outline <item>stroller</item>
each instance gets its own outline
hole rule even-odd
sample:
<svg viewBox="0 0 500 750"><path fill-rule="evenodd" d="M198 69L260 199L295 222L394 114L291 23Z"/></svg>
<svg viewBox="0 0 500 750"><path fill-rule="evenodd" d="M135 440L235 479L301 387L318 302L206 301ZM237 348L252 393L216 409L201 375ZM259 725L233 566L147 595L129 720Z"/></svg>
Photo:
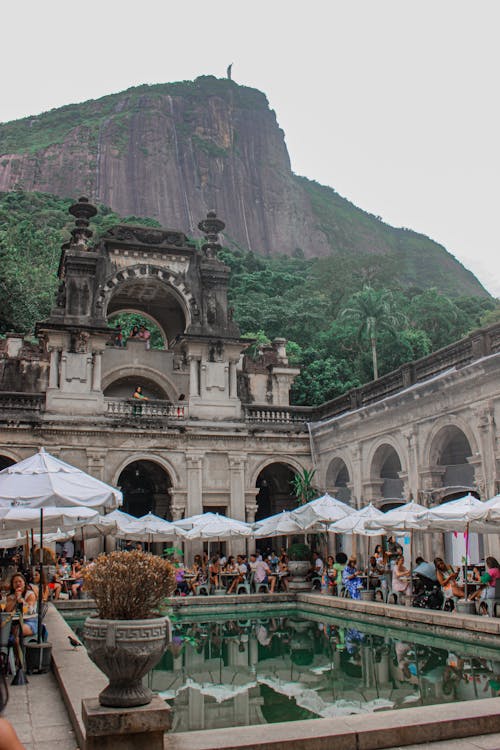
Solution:
<svg viewBox="0 0 500 750"><path fill-rule="evenodd" d="M440 587L438 583L423 575L417 573L412 605L415 607L434 609L441 609L443 604L443 595Z"/></svg>

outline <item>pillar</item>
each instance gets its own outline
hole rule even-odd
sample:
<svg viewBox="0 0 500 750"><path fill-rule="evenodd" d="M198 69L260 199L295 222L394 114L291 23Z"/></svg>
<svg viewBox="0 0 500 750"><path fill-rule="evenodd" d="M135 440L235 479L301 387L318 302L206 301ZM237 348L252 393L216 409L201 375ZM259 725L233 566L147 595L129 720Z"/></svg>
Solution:
<svg viewBox="0 0 500 750"><path fill-rule="evenodd" d="M237 362L233 361L230 361L229 366L229 398L237 398Z"/></svg>
<svg viewBox="0 0 500 750"><path fill-rule="evenodd" d="M199 368L199 360L192 356L189 358L190 372L190 396L200 396Z"/></svg>
<svg viewBox="0 0 500 750"><path fill-rule="evenodd" d="M94 352L93 357L92 385L92 390L97 391L101 391L101 374L102 356L101 352Z"/></svg>
<svg viewBox="0 0 500 750"><path fill-rule="evenodd" d="M203 486L202 472L203 460L203 454L199 452L191 452L186 454L187 470L187 503L186 508L188 516L203 513L203 508L202 494Z"/></svg>
<svg viewBox="0 0 500 750"><path fill-rule="evenodd" d="M49 386L49 388L53 389L57 389L59 386L59 361L60 351L57 349L51 349L50 354Z"/></svg>
<svg viewBox="0 0 500 750"><path fill-rule="evenodd" d="M229 515L238 520L245 521L245 461L245 456L242 454L229 454L230 496L230 508Z"/></svg>

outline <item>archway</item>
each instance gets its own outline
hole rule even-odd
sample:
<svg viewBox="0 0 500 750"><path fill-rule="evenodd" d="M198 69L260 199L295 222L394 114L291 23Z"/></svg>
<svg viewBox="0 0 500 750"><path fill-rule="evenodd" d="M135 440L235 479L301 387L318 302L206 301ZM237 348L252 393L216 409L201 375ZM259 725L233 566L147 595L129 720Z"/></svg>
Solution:
<svg viewBox="0 0 500 750"><path fill-rule="evenodd" d="M124 399L128 399L132 398L136 387L140 385L143 393L148 399L171 400L168 394L163 390L159 384L148 378L144 377L140 374L129 375L119 378L108 385L104 391L105 398Z"/></svg>
<svg viewBox="0 0 500 750"><path fill-rule="evenodd" d="M16 461L9 457L4 455L0 455L0 471L16 463Z"/></svg>
<svg viewBox="0 0 500 750"><path fill-rule="evenodd" d="M328 492L347 504L351 504L351 490L349 486L350 478L347 466L341 458L335 458L329 464L326 476L326 484Z"/></svg>
<svg viewBox="0 0 500 750"><path fill-rule="evenodd" d="M380 482L381 496L384 501L389 500L393 502L403 498L404 486L403 482L400 477L400 473L402 469L401 462L398 454L393 446L386 443L378 447L373 458L371 475L373 480L377 480Z"/></svg>
<svg viewBox="0 0 500 750"><path fill-rule="evenodd" d="M166 342L171 343L177 336L185 331L187 322L185 304L177 290L167 282L149 272L146 267L140 267L129 271L129 276L115 285L107 304L106 316L110 318L121 312L136 312L144 315L156 323L163 334Z"/></svg>
<svg viewBox="0 0 500 750"><path fill-rule="evenodd" d="M172 483L169 473L160 465L154 461L146 460L136 460L127 465L121 472L118 479L118 485L123 493L123 511L138 517L150 512L168 520L172 520L170 491Z"/></svg>
<svg viewBox="0 0 500 750"><path fill-rule="evenodd" d="M474 491L474 466L467 461L472 455L472 450L468 439L463 431L454 424L443 428L437 435L433 445L433 452L436 464L444 469L441 483L443 488L451 491L442 493L441 501L453 499L452 495L458 497L466 491Z"/></svg>
<svg viewBox="0 0 500 750"><path fill-rule="evenodd" d="M257 508L255 520L258 520L280 512L283 510L291 510L297 507L297 501L293 489L292 484L295 472L288 464L276 462L268 465L259 473L256 481L256 485L259 490L256 498Z"/></svg>

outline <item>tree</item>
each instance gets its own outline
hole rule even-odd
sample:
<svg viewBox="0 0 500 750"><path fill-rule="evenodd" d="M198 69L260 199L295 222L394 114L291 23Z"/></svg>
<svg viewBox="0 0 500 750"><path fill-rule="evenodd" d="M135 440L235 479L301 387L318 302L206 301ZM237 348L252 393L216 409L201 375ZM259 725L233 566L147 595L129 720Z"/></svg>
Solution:
<svg viewBox="0 0 500 750"><path fill-rule="evenodd" d="M357 334L359 341L366 337L370 342L374 379L378 379L377 338L379 332L387 331L394 334L396 329L404 323L404 316L395 309L393 296L391 291L387 289L377 290L369 286L365 286L362 290L353 295L341 313L340 319L354 323L357 327Z"/></svg>

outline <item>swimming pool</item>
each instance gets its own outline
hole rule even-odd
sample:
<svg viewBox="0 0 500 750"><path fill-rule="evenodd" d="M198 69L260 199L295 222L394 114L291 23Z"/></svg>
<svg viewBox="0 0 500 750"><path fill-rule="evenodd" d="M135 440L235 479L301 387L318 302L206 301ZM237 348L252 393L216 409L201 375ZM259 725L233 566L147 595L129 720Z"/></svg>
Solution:
<svg viewBox="0 0 500 750"><path fill-rule="evenodd" d="M339 716L497 696L500 692L500 658L498 649L475 645L373 623L368 624L328 614L302 612L294 607L259 611L239 610L234 614L184 612L173 616L173 639L158 666L147 677L148 685L169 702L173 710L172 731L177 732ZM82 621L67 617L69 624L77 630Z"/></svg>

